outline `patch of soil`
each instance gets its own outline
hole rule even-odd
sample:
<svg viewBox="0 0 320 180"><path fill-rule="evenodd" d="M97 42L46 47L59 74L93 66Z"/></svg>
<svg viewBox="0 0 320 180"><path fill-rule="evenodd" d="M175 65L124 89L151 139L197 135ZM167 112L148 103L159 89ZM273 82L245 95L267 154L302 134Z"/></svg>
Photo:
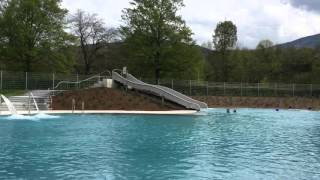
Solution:
<svg viewBox="0 0 320 180"><path fill-rule="evenodd" d="M82 110L82 102L84 102L84 110L120 110L155 111L182 110L185 109L177 105L167 102L166 101L163 105L161 100L146 94L141 93L132 91L126 91L118 89L94 88L95 89L90 89L71 91L67 91L57 95L53 97L52 104L52 110L72 110L72 101L74 98L76 106L76 110Z"/></svg>
<svg viewBox="0 0 320 180"><path fill-rule="evenodd" d="M207 97L192 97L196 99L207 103L209 107L215 108L216 107L228 107L233 108L231 107L246 108L277 108L286 109L290 108L297 109L306 109L311 108L315 110L319 110L320 108L320 100L316 98L312 99L313 98L293 97L230 97L214 96L211 96Z"/></svg>

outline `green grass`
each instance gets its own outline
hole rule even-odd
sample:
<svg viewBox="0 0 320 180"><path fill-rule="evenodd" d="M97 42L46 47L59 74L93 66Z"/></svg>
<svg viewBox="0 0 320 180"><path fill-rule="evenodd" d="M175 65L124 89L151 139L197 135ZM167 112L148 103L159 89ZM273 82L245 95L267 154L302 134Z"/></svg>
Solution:
<svg viewBox="0 0 320 180"><path fill-rule="evenodd" d="M1 89L0 94L2 94L6 96L19 96L23 95L28 91L24 90L2 90Z"/></svg>

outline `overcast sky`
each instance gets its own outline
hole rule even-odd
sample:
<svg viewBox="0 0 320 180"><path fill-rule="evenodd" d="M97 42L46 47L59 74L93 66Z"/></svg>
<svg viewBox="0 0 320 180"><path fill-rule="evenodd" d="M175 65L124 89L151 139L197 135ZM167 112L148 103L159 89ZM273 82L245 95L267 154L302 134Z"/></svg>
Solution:
<svg viewBox="0 0 320 180"><path fill-rule="evenodd" d="M200 44L211 40L214 28L219 21L230 20L234 22L238 28L238 36L241 47L245 47L254 48L261 39L269 39L276 43L281 43L291 41L301 37L320 33L320 0L183 0L186 6L179 12L186 21L188 25L193 31L195 40ZM121 23L121 15L124 8L129 7L130 0L63 0L62 5L72 13L79 9L98 14L102 18L103 18L108 26L119 26Z"/></svg>

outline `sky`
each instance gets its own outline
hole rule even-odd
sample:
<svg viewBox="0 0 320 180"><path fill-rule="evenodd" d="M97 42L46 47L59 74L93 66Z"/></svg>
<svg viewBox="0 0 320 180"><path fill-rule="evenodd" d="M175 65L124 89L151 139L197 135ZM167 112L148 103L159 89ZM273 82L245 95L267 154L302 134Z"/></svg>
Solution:
<svg viewBox="0 0 320 180"><path fill-rule="evenodd" d="M303 37L320 33L320 0L184 0L185 7L178 12L183 17L187 24L192 30L194 34L193 37L199 45L205 42L212 41L213 32L218 22L226 20L231 20L238 26L238 43L240 47L255 48L260 40L268 39L272 41L276 44L287 42ZM68 9L70 13L74 13L78 8L91 13L95 13L104 20L108 27L119 26L123 23L121 20L122 10L130 6L129 4L130 0L63 0L62 6Z"/></svg>

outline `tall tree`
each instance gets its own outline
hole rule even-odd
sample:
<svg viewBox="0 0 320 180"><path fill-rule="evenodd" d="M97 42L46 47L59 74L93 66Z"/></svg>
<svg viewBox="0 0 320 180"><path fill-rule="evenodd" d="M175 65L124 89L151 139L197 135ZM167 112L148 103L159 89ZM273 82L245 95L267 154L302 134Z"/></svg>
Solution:
<svg viewBox="0 0 320 180"><path fill-rule="evenodd" d="M259 65L256 67L255 68L261 73L257 74L257 77L260 77L260 81L269 81L272 77L278 70L279 65L278 62L275 61L275 50L274 45L272 41L267 39L265 40L261 40L258 44L255 51L256 61L258 61Z"/></svg>
<svg viewBox="0 0 320 180"><path fill-rule="evenodd" d="M270 48L274 46L274 44L271 40L265 39L267 40L261 40L258 44L256 49L263 49Z"/></svg>
<svg viewBox="0 0 320 180"><path fill-rule="evenodd" d="M71 27L73 33L78 39L79 44L81 49L81 53L84 64L84 70L85 74L89 74L91 70L92 66L96 59L96 57L100 50L107 46L107 44L116 40L117 31L113 28L109 28L105 27L103 20L98 18L96 14L89 14L82 10L78 10L70 19Z"/></svg>
<svg viewBox="0 0 320 180"><path fill-rule="evenodd" d="M37 68L44 69L38 65L41 64L52 70L56 67L60 69L62 64L68 64L67 59L65 56L65 52L60 52L69 44L71 39L64 30L66 23L64 20L67 13L67 10L60 7L61 0L10 0L3 13L3 16L0 22L1 29L0 32L1 41L5 63L10 65L11 69L14 68L22 69L27 72L35 70Z"/></svg>
<svg viewBox="0 0 320 180"><path fill-rule="evenodd" d="M185 66L193 60L185 56L184 56L183 52L189 48L193 48L194 43L191 37L192 33L181 16L177 15L178 10L184 6L183 0L133 0L130 2L131 8L124 9L122 18L125 23L121 28L121 32L129 49L129 57L134 60L134 64L141 67L139 71L145 75L150 73L151 69L158 84L160 77L166 74L173 74L169 71L175 71L183 62ZM172 64L170 68L167 68L168 64ZM197 58L192 61L201 61ZM179 48L183 46L185 49ZM175 62L172 62L173 58Z"/></svg>
<svg viewBox="0 0 320 180"><path fill-rule="evenodd" d="M232 21L226 21L222 22L219 22L214 32L213 38L213 42L216 50L221 54L221 58L222 62L221 63L222 67L221 67L223 72L222 73L223 79L224 81L228 81L229 64L227 56L227 50L231 49L235 47L237 42L237 28L235 24L234 25Z"/></svg>
<svg viewBox="0 0 320 180"><path fill-rule="evenodd" d="M237 42L237 28L235 24L234 25L232 21L226 21L222 22L219 22L214 32L213 38L213 42L216 50L219 51L224 52L229 49L232 48L234 48Z"/></svg>
<svg viewBox="0 0 320 180"><path fill-rule="evenodd" d="M3 52L4 46L6 39L2 34L3 29L1 27L0 30L0 60L3 59ZM3 20L3 14L7 4L7 0L0 0L0 25L2 24ZM2 63L0 64L1 65L2 65ZM3 67L0 67L0 69L1 68Z"/></svg>

